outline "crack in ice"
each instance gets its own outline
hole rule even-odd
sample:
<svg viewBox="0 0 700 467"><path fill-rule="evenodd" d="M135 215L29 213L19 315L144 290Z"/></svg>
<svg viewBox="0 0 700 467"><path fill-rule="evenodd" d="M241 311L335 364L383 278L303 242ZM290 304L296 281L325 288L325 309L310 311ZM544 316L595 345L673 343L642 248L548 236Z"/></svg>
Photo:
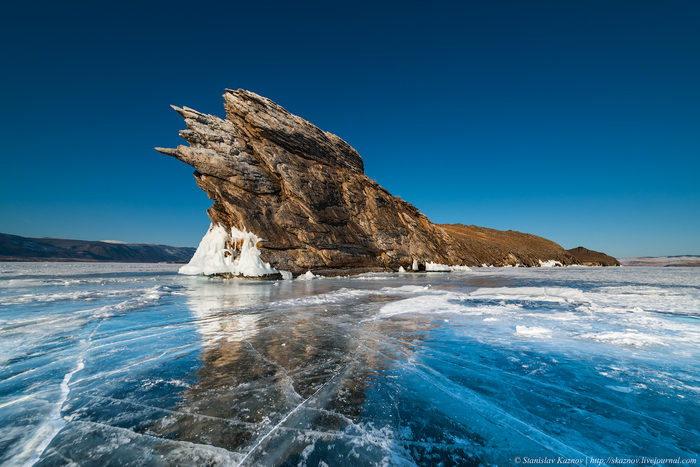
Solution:
<svg viewBox="0 0 700 467"><path fill-rule="evenodd" d="M340 369L325 383L318 388L312 395L305 399L293 409L261 438L254 444L237 465L241 467L244 461L273 433L278 429L295 413L303 406L323 390L328 385L346 368L352 363L356 361L354 356L352 355L347 357L349 361ZM362 341L358 345L353 354L356 354L363 345L375 327L376 321L374 321L370 329L367 333Z"/></svg>
<svg viewBox="0 0 700 467"><path fill-rule="evenodd" d="M84 368L84 360L92 342L93 337L104 320L101 319L83 344L83 351L77 360L77 364L74 370L66 374L60 385L61 391L61 397L50 414L50 419L53 423L53 429L42 441L36 448L33 455L21 467L32 467L39 459L52 440L56 437L66 424L61 414L62 408L67 399L70 392L69 384L74 374L80 371Z"/></svg>
<svg viewBox="0 0 700 467"><path fill-rule="evenodd" d="M243 332L243 339L250 347L262 360L271 365L280 368L283 372L285 376L290 382L289 387L292 391L300 400L304 398L298 393L294 387L295 380L288 374L286 368L282 365L268 359L259 352L247 338L245 335L245 332Z"/></svg>

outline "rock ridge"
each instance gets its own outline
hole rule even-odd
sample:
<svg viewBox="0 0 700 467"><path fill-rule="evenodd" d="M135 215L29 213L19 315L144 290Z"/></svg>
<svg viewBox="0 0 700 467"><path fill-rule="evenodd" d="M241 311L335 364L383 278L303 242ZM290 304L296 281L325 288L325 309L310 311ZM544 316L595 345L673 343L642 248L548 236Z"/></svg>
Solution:
<svg viewBox="0 0 700 467"><path fill-rule="evenodd" d="M606 254L588 249L580 245L579 247L567 250L571 254L579 260L582 265L589 266L621 266L621 263L615 258Z"/></svg>
<svg viewBox="0 0 700 467"><path fill-rule="evenodd" d="M394 196L364 174L363 160L356 150L336 135L326 132L268 99L249 91L227 89L223 97L226 119L204 114L187 107L172 106L185 120L187 128L179 133L190 144L171 148L155 148L159 152L176 158L195 168L194 174L198 185L215 202L207 211L213 225L254 233L263 240L258 244L261 260L280 270L285 270L297 275L310 270L316 274L332 275L379 271L411 270L415 261L423 270L427 261L448 265L510 265L537 266L542 261L557 261L564 265L578 264L577 259L554 242L528 234L499 231L472 226L434 224L413 205ZM230 254L236 254L236 245L229 244Z"/></svg>
<svg viewBox="0 0 700 467"><path fill-rule="evenodd" d="M91 241L55 238L30 238L14 235L0 233L0 261L45 261L68 262L123 262L146 263L168 262L187 263L192 257L195 252L195 248L185 247L178 247L156 244L138 244L109 241Z"/></svg>

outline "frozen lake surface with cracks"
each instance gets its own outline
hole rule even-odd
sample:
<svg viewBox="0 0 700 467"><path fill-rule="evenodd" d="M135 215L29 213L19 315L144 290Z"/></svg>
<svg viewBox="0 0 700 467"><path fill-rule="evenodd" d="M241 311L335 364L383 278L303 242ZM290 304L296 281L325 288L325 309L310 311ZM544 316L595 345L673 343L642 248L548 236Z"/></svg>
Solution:
<svg viewBox="0 0 700 467"><path fill-rule="evenodd" d="M470 272L369 275L270 282L212 279L177 275L178 264L0 263L0 464L10 466L226 466L281 465L290 466L435 465L450 466L513 465L558 458L586 464L615 465L629 459L648 464L696 466L700 455L700 268L475 268Z"/></svg>

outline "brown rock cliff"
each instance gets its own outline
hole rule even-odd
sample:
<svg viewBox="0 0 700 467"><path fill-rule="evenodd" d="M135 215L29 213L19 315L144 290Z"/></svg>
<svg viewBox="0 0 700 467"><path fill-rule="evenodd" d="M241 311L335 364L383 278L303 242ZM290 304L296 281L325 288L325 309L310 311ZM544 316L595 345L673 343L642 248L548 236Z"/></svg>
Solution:
<svg viewBox="0 0 700 467"><path fill-rule="evenodd" d="M343 140L290 113L270 100L245 90L227 90L224 95L227 120L186 108L172 107L184 117L188 129L179 133L190 143L173 149L155 148L160 152L174 157L194 167L197 184L215 201L208 211L212 223L253 232L264 240L258 246L262 259L276 268L299 274L308 270L326 275L394 270L402 266L408 270L415 260L423 266L428 261L449 265L516 264L535 267L540 261L555 260L565 264L577 264L577 260L558 245L542 238L517 232L502 232L484 228L433 224L412 205L392 195L364 174L363 161L359 154Z"/></svg>
<svg viewBox="0 0 700 467"><path fill-rule="evenodd" d="M576 248L567 250L570 254L579 260L582 265L591 266L621 266L621 263L615 258L606 254L588 249L581 246Z"/></svg>

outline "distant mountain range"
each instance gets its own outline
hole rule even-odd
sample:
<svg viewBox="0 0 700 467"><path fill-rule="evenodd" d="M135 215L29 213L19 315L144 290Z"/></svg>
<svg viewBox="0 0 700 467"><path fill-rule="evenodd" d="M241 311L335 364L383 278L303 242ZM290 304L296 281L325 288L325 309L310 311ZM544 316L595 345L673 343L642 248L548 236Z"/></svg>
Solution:
<svg viewBox="0 0 700 467"><path fill-rule="evenodd" d="M188 262L197 249L190 247L176 247L165 245L139 243L135 244L112 241L88 241L53 238L29 238L13 235L0 233L0 261L62 261L75 262L79 261L92 262L141 262L145 263L168 262Z"/></svg>
<svg viewBox="0 0 700 467"><path fill-rule="evenodd" d="M681 256L646 257L638 257L622 258L618 261L624 266L645 266L668 267L700 267L700 255L683 255Z"/></svg>

